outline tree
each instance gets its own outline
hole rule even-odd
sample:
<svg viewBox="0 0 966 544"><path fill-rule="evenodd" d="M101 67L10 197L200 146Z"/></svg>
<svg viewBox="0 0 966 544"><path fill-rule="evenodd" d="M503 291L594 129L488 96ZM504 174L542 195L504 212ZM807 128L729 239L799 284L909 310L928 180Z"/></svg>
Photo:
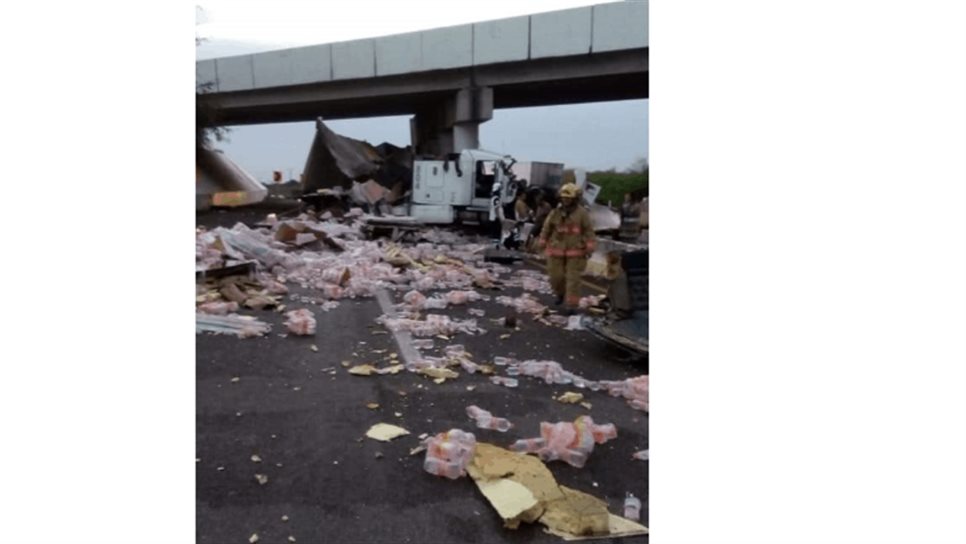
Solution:
<svg viewBox="0 0 966 544"><path fill-rule="evenodd" d="M641 174L649 170L649 166L647 157L639 157L633 161L626 171L630 173L636 173Z"/></svg>

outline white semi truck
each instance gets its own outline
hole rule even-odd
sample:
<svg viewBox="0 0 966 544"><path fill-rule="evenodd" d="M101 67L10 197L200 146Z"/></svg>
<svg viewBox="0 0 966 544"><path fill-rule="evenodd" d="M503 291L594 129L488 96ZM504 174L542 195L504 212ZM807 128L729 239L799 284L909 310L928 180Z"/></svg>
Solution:
<svg viewBox="0 0 966 544"><path fill-rule="evenodd" d="M503 205L514 200L518 191L526 189L527 180L518 179L512 169L516 161L512 157L478 149L470 149L450 156L447 160L413 160L412 193L406 214L423 223L434 224L449 224L466 221L471 222L500 221L504 220Z"/></svg>

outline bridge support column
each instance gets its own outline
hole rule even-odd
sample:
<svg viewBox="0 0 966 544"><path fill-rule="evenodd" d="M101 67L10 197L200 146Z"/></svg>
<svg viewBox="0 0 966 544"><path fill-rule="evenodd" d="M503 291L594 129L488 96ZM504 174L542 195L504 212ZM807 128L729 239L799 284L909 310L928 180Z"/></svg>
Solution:
<svg viewBox="0 0 966 544"><path fill-rule="evenodd" d="M410 122L412 144L416 155L428 155L441 156L451 153L458 153L463 150L479 147L478 125L492 118L493 104L493 92L491 87L462 89L442 102L438 107L417 112Z"/></svg>

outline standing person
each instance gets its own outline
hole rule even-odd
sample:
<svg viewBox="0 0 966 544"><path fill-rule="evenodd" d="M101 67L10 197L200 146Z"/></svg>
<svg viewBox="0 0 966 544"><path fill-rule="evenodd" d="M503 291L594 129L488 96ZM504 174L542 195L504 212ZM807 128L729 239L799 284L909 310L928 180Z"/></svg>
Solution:
<svg viewBox="0 0 966 544"><path fill-rule="evenodd" d="M539 242L540 247L545 248L548 259L548 273L551 285L556 295L556 304L564 303L568 315L573 314L578 308L580 297L580 289L581 275L586 267L587 261L596 246L596 239L588 212L578 204L580 192L575 184L567 183L560 188L560 205L549 214L541 230Z"/></svg>
<svg viewBox="0 0 966 544"><path fill-rule="evenodd" d="M514 205L515 217L516 221L526 221L532 219L530 207L526 204L526 196L525 192L521 190L517 194Z"/></svg>
<svg viewBox="0 0 966 544"><path fill-rule="evenodd" d="M527 246L528 251L535 252L542 228L553 207L549 202L546 194L543 189L535 189L531 192L535 218L534 221L534 227L531 233Z"/></svg>
<svg viewBox="0 0 966 544"><path fill-rule="evenodd" d="M640 228L641 214L640 205L637 201L634 194L630 193L625 193L624 198L624 202L621 208L620 218L619 241L629 243L636 243L640 235Z"/></svg>

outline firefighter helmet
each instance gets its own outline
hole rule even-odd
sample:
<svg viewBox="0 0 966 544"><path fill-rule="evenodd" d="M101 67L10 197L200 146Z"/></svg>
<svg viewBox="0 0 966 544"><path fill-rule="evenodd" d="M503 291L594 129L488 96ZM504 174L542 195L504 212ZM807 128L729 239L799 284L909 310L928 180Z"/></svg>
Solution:
<svg viewBox="0 0 966 544"><path fill-rule="evenodd" d="M573 183L566 183L560 188L559 193L560 198L577 198L579 191L578 187Z"/></svg>

